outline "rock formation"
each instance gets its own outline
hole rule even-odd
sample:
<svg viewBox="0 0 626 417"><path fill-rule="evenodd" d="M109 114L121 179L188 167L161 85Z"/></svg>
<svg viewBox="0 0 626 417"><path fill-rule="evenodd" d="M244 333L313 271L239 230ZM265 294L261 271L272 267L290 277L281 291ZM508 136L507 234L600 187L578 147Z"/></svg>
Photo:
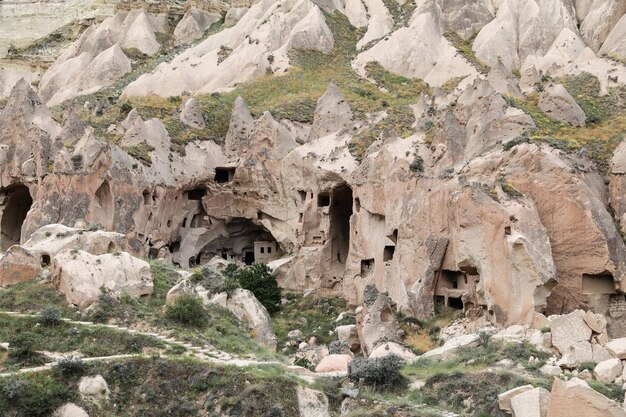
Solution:
<svg viewBox="0 0 626 417"><path fill-rule="evenodd" d="M531 324L538 313L568 313L582 307L607 315L610 336L626 335L621 324L626 248L615 221L623 221L623 145L614 152L606 188L603 169L589 158L590 145L574 153L550 136L566 129L594 129L596 111L572 79L583 75L598 82L593 104L619 96L626 74L618 62L623 38L622 6L610 1L580 2L507 0L499 3L422 1L400 12L381 1L320 2L263 0L252 4L190 3L176 13L173 6L120 4L115 15L89 27L46 71L38 88L19 81L2 105L0 117L0 193L2 249L21 243L44 266L60 253L84 245L95 255L118 251L168 260L184 268L201 265L216 257L248 263L269 262L284 289L342 296L354 307L364 304L359 323L361 349L369 354L377 345L376 332L361 331L373 312L363 296L367 287L386 294L392 310L424 319L432 315L437 305L460 309L471 319L482 317L495 325ZM272 83L293 75L314 78L319 91L285 104ZM294 57L296 52L310 55L313 68L326 59L346 74L313 73ZM412 99L389 90L395 82L409 90L417 77L428 84ZM103 228L101 232L67 228L81 219ZM214 106L224 103L233 108L225 119ZM345 340L356 350L355 338L346 330ZM288 116L296 110L311 109L304 117ZM399 118L393 112L404 106L410 111ZM618 117L605 106L600 117ZM225 13L227 26L215 19ZM215 34L204 33L214 23Z"/></svg>

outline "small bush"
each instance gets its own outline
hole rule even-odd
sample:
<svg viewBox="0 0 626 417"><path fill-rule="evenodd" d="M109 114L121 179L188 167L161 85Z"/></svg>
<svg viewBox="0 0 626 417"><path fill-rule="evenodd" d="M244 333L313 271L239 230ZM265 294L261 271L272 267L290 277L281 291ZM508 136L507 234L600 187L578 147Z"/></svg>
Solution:
<svg viewBox="0 0 626 417"><path fill-rule="evenodd" d="M479 346L488 347L491 341L491 334L485 331L482 331L478 333L478 339L477 339Z"/></svg>
<svg viewBox="0 0 626 417"><path fill-rule="evenodd" d="M503 144L503 149L504 151L508 151L514 147L520 144L525 143L529 143L529 140L530 141L528 132L524 132L523 134L515 138L510 141Z"/></svg>
<svg viewBox="0 0 626 417"><path fill-rule="evenodd" d="M74 375L81 374L86 370L86 365L81 358L70 355L62 358L57 362L57 368L62 374L67 375Z"/></svg>
<svg viewBox="0 0 626 417"><path fill-rule="evenodd" d="M165 317L169 320L190 327L203 328L207 326L208 316L201 299L194 295L187 295L185 294L178 297L174 303L166 307Z"/></svg>
<svg viewBox="0 0 626 417"><path fill-rule="evenodd" d="M74 169L77 170L81 169L83 165L83 159L84 159L82 154L73 154L71 158L72 164Z"/></svg>
<svg viewBox="0 0 626 417"><path fill-rule="evenodd" d="M416 172L423 172L424 170L423 164L424 162L422 157L416 154L414 159L410 166L411 171Z"/></svg>
<svg viewBox="0 0 626 417"><path fill-rule="evenodd" d="M9 339L9 346L11 349L11 356L16 357L22 358L26 358L35 354L35 347L41 340L41 336L35 333L29 332L24 332L14 336Z"/></svg>
<svg viewBox="0 0 626 417"><path fill-rule="evenodd" d="M133 108L131 104L127 102L124 102L120 107L120 113L123 115L128 115L128 114Z"/></svg>
<svg viewBox="0 0 626 417"><path fill-rule="evenodd" d="M58 326L61 322L61 312L58 306L52 305L46 305L41 311L39 315L39 322L45 326Z"/></svg>
<svg viewBox="0 0 626 417"><path fill-rule="evenodd" d="M579 364L577 368L578 368L579 372L581 372L585 370L587 370L593 373L595 368L597 365L597 363L592 361L584 361Z"/></svg>
<svg viewBox="0 0 626 417"><path fill-rule="evenodd" d="M300 357L302 358L298 358L294 361L294 365L297 366L298 366L311 370L314 368L309 360L305 357Z"/></svg>
<svg viewBox="0 0 626 417"><path fill-rule="evenodd" d="M359 382L367 386L387 390L400 387L405 383L405 379L400 372L404 365L404 360L395 354L391 354L380 358L368 359L359 358L352 361L349 367L349 378L354 382Z"/></svg>

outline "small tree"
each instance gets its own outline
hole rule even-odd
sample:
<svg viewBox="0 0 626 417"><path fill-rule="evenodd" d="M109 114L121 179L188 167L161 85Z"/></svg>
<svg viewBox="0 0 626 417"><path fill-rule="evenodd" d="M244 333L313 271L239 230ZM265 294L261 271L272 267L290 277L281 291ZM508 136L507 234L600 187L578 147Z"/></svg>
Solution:
<svg viewBox="0 0 626 417"><path fill-rule="evenodd" d="M391 354L378 358L357 358L352 361L349 366L349 377L351 381L356 382L379 389L383 389L387 390L399 387L406 382L400 371L404 365L404 360L396 354Z"/></svg>
<svg viewBox="0 0 626 417"><path fill-rule="evenodd" d="M266 309L271 313L279 311L281 303L281 290L278 286L276 279L271 273L270 268L265 264L256 264L240 270L237 274L237 279L242 288L250 290Z"/></svg>
<svg viewBox="0 0 626 417"><path fill-rule="evenodd" d="M165 317L169 320L191 327L202 328L206 327L208 320L208 315L200 298L194 295L183 294L178 297L173 304L166 307Z"/></svg>
<svg viewBox="0 0 626 417"><path fill-rule="evenodd" d="M41 339L40 335L30 332L23 332L10 338L9 343L10 350L9 357L10 361L14 363L41 363L40 356L35 350L37 345Z"/></svg>
<svg viewBox="0 0 626 417"><path fill-rule="evenodd" d="M61 322L61 314L60 310L57 306L51 305L46 305L41 311L39 315L39 322L45 326L58 326Z"/></svg>

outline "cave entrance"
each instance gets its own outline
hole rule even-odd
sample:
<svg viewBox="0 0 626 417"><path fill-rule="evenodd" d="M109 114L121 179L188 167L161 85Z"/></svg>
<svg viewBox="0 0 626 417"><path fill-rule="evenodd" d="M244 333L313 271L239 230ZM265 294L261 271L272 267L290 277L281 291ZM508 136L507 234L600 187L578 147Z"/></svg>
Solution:
<svg viewBox="0 0 626 417"><path fill-rule="evenodd" d="M602 274L582 274L582 294L613 294L616 292L614 279L611 273L606 272Z"/></svg>
<svg viewBox="0 0 626 417"><path fill-rule="evenodd" d="M186 194L187 194L187 198L188 200L197 201L202 200L202 199L207 193L206 189L194 189L192 190L188 190Z"/></svg>
<svg viewBox="0 0 626 417"><path fill-rule="evenodd" d="M236 168L232 167L217 167L215 170L215 175L214 179L216 183L222 184L232 182L234 178L235 174Z"/></svg>
<svg viewBox="0 0 626 417"><path fill-rule="evenodd" d="M330 218L330 225L329 236L331 240L331 244L332 258L337 260L340 264L345 265L349 251L350 237L350 219L353 213L353 198L352 189L348 186L344 184L332 190L329 212Z"/></svg>
<svg viewBox="0 0 626 417"><path fill-rule="evenodd" d="M262 226L257 225L248 219L234 219L226 224L224 232L219 236L204 245L198 254L197 265L203 264L216 256L224 259L243 262L248 265L255 263L267 263L279 258L282 254L279 245L269 231Z"/></svg>
<svg viewBox="0 0 626 417"><path fill-rule="evenodd" d="M20 244L22 228L23 223L32 205L32 199L27 186L19 185L14 187L4 190L5 202L2 212L2 218L0 222L0 246L3 251L16 244Z"/></svg>
<svg viewBox="0 0 626 417"><path fill-rule="evenodd" d="M462 298L464 294L470 296L474 291L474 280L469 278L470 273L478 273L472 268L469 272L465 271L442 270L438 271L438 278L436 284L434 295L435 302L440 304L445 307L456 309L464 309Z"/></svg>

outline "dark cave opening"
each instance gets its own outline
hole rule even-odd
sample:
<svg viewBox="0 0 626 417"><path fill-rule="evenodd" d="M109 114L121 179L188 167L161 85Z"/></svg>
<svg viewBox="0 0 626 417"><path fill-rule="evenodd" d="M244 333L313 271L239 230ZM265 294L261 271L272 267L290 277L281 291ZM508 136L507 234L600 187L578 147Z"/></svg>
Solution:
<svg viewBox="0 0 626 417"><path fill-rule="evenodd" d="M12 246L20 243L22 226L32 205L32 198L27 187L23 185L20 185L4 190L4 192L7 197L6 202L2 214L2 218L0 224L0 229L1 249L5 250Z"/></svg>

